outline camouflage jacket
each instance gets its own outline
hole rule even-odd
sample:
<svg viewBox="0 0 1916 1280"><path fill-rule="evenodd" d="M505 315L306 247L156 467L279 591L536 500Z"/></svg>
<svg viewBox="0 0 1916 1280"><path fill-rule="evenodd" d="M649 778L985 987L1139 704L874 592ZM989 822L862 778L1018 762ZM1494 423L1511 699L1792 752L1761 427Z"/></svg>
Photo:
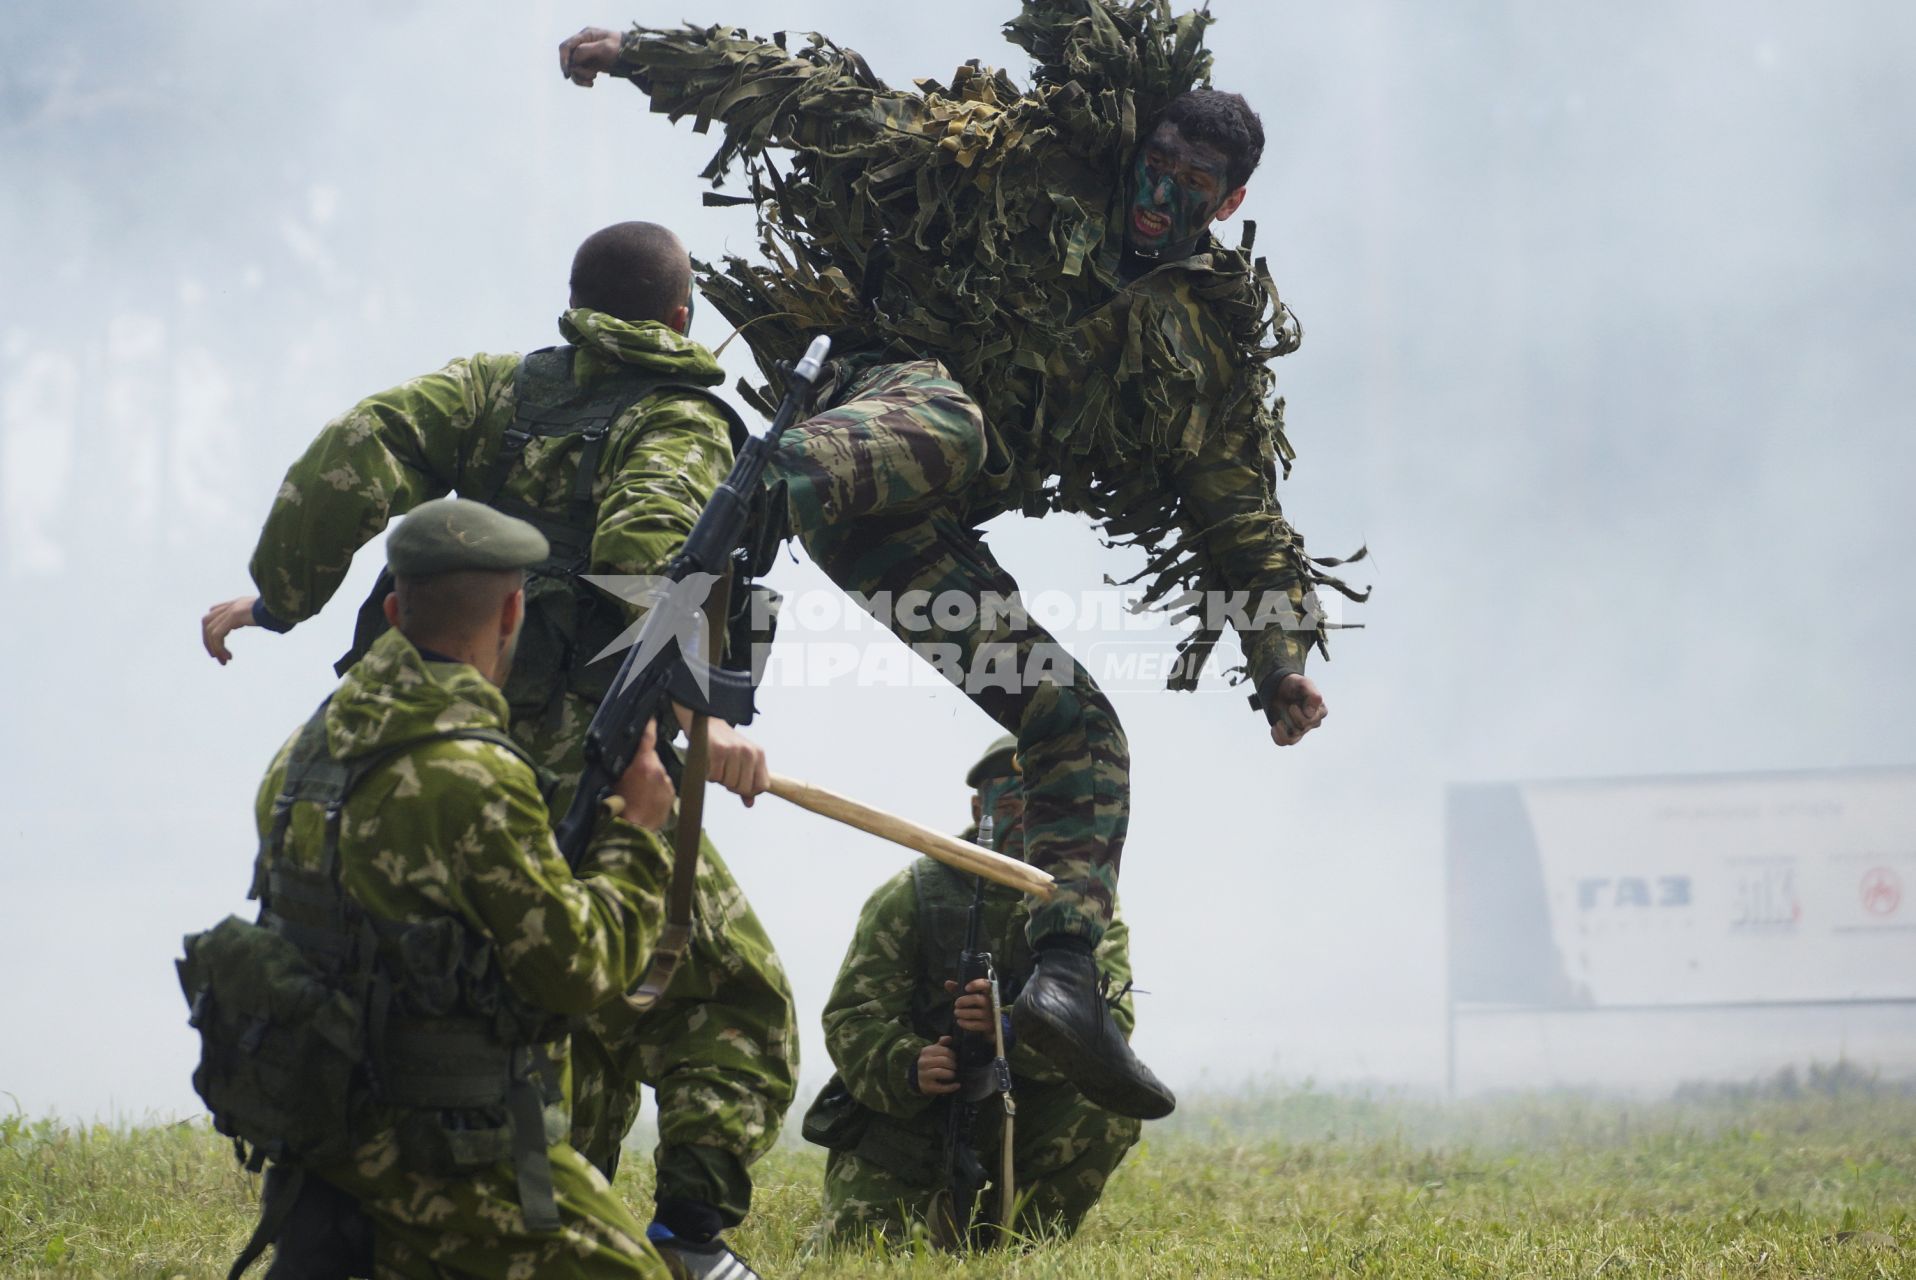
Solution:
<svg viewBox="0 0 1916 1280"><path fill-rule="evenodd" d="M495 742L434 738L452 729L505 730L507 713L501 692L469 665L428 660L397 630L387 632L341 682L323 713L328 752L343 764L399 748L393 759L377 766L346 800L340 825L340 883L352 898L378 918L412 925L450 917L492 945L500 976L520 1003L553 1016L581 1015L635 983L662 926L667 854L658 836L622 821L605 817L576 877L555 848L547 809L530 766ZM317 867L324 841L324 823L317 805L296 805L280 855ZM256 815L262 842L269 841L295 735L278 754L258 792ZM464 985L473 976L456 966L437 981ZM562 1037L547 1047L556 1063L566 1056Z"/></svg>
<svg viewBox="0 0 1916 1280"><path fill-rule="evenodd" d="M927 960L914 875L949 877L959 894L969 895L971 879L927 858L881 885L866 902L822 1015L827 1051L852 1097L862 1105L889 1116L908 1120L925 1112L934 1101L911 1086L911 1069L919 1054L935 1038L925 1033L948 1025L953 998L942 985L957 974ZM982 933L996 960L1007 1003L1027 975L1029 954L1024 940L1028 911L1025 895L995 884L988 889ZM1117 910L1096 952L1099 967L1116 991L1130 983L1128 927ZM1013 1044L1008 1055L1015 1075L1026 1080L1052 1082L1061 1079L1043 1059L1024 1046ZM1135 1020L1128 994L1114 1005L1114 1017L1128 1038Z"/></svg>
<svg viewBox="0 0 1916 1280"><path fill-rule="evenodd" d="M270 622L289 626L315 615L340 586L355 551L418 503L483 482L515 417L514 387L520 356L481 354L453 361L441 370L368 397L326 426L289 470L277 494L252 558L251 572ZM661 572L732 464L727 422L708 402L661 391L641 399L612 426L593 490L598 516L591 551L592 572L637 575ZM700 386L716 386L725 376L706 348L656 322L632 324L598 312L575 308L560 319L561 336L580 349L574 376L585 385L615 366L634 367ZM532 439L503 494L556 513L565 510L583 442L576 437Z"/></svg>
<svg viewBox="0 0 1916 1280"><path fill-rule="evenodd" d="M1078 511L1095 518L1111 541L1147 549L1146 600L1176 610L1186 589L1250 593L1252 615L1275 607L1275 624L1242 629L1252 675L1261 690L1303 665L1309 647L1326 637L1312 587L1338 584L1306 551L1275 500L1276 468L1292 459L1267 360L1295 349L1302 333L1252 250L1254 227L1235 250L1207 238L1196 254L1127 283L1121 279L1125 172L1141 132L1177 94L1209 78L1203 13L1172 19L1163 0L1027 0L1006 34L1036 59L1036 84L1022 91L1003 73L967 64L948 86L920 79L916 94L890 90L855 53L817 36L798 52L730 28L634 29L624 41L620 71L649 95L654 110L724 125L724 140L705 175L717 182L735 159L746 159L767 262L700 269L702 290L747 336L769 378L821 328L884 357L939 358L983 408L995 443L1013 459L1007 487L970 514L982 520L997 506ZM1191 688L1220 633L1212 616L1189 634L1172 688ZM779 175L768 152L790 149L792 174ZM875 272L872 248L882 234L890 252Z"/></svg>

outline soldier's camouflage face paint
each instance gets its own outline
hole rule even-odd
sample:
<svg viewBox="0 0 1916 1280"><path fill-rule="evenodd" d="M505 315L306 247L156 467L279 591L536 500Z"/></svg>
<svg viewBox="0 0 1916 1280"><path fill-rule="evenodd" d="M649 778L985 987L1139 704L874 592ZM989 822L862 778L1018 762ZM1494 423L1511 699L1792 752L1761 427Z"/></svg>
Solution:
<svg viewBox="0 0 1916 1280"><path fill-rule="evenodd" d="M1132 200L1126 217L1125 245L1135 253L1153 258L1171 258L1192 247L1228 194L1228 161L1215 146L1187 141L1175 124L1163 123L1140 145L1134 164Z"/></svg>

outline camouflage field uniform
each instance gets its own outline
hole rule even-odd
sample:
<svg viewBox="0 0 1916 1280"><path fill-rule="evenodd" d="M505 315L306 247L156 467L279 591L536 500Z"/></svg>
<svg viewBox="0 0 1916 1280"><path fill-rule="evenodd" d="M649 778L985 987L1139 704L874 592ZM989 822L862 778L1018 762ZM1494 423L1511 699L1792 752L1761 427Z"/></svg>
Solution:
<svg viewBox="0 0 1916 1280"><path fill-rule="evenodd" d="M523 1004L553 1015L579 1015L635 982L662 924L667 853L656 836L623 822L605 818L577 879L557 852L534 770L496 743L434 738L451 730L504 730L508 710L500 692L469 665L427 660L395 630L350 671L324 711L327 752L342 764L397 748L346 800L340 825L339 880L349 896L382 920L420 925L449 916L489 943L507 988ZM410 1113L361 1101L354 1112L352 1155L311 1170L353 1195L375 1224L376 1272L380 1277L663 1277L665 1270L639 1223L601 1175L563 1140L548 1148L562 1229L555 1233L528 1232L510 1161L459 1178L412 1172L402 1151ZM317 805L295 806L282 854L303 866L317 866L325 839ZM280 752L258 793L257 818L262 842L269 842L295 736ZM546 1080L563 1081L568 1061L564 1035L538 1045ZM547 1135L564 1133L562 1116L549 1116ZM471 979L460 969L444 980L462 988ZM410 994L397 980L399 1002Z"/></svg>
<svg viewBox="0 0 1916 1280"><path fill-rule="evenodd" d="M911 589L1006 595L1017 587L974 530L1003 509L1088 514L1113 543L1146 548L1145 600L1185 615L1191 589L1230 594L1261 704L1325 636L1312 587L1339 584L1311 559L1274 499L1276 468L1292 457L1267 360L1296 348L1301 332L1251 251L1253 227L1236 250L1204 237L1194 255L1127 280L1122 251L1127 167L1142 134L1173 97L1209 77L1203 13L1172 19L1158 0L1027 0L1007 34L1037 62L1033 89L975 65L911 94L886 88L858 55L820 38L797 52L731 28L633 29L616 70L649 94L653 110L724 125L724 141L704 175L717 181L736 159L746 160L768 265L736 259L700 272L704 294L744 332L770 382L815 331L838 334L841 359L820 415L804 425L772 470L790 484L791 522L817 561L842 586L866 599ZM1028 623L909 633L931 659L1019 742L1025 765L1030 861L1056 876L1060 892L1032 915L1033 938L1069 932L1095 941L1109 917L1128 817L1128 748L1112 707L1089 676ZM1193 688L1226 619L1204 615L1184 641L1172 688ZM1011 655L1026 678L1009 689L979 674ZM792 174L780 176L768 152L787 147Z"/></svg>
<svg viewBox="0 0 1916 1280"><path fill-rule="evenodd" d="M832 1150L826 1163L823 1236L850 1244L880 1234L894 1242L908 1239L927 1222L941 1181L940 1160L948 1102L918 1093L910 1074L921 1050L949 1030L953 998L942 985L956 974L957 959L926 938L921 886L954 904L969 901L974 880L926 858L880 887L867 901L823 1014L827 1046L843 1084L864 1115L855 1148ZM1026 1238L1074 1232L1100 1197L1107 1180L1140 1134L1140 1122L1093 1105L1037 1055L1014 1044L1010 1050L1016 1110L1014 1141L1015 1191L1029 1199L1013 1229ZM1030 970L1026 900L1016 891L993 885L988 891L983 932L1008 1003ZM1128 928L1116 913L1096 949L1097 964L1115 991L1129 984ZM1000 1167L1003 1112L995 1096L979 1104L973 1139L982 1165L995 1178ZM1021 842L1015 807L1015 778L986 787L996 811L1012 810L998 822L1000 852L1019 857ZM1128 994L1113 1005L1113 1017L1128 1038L1135 1022ZM979 1220L992 1222L999 1208L995 1183L978 1198Z"/></svg>
<svg viewBox="0 0 1916 1280"><path fill-rule="evenodd" d="M664 1000L647 1017L632 1016L619 1001L599 1011L576 1039L574 1144L610 1177L640 1101L640 1082L655 1088L659 1106L658 1194L706 1202L733 1226L750 1206L750 1165L770 1148L796 1088L797 1042L789 981L745 896L716 850L706 841L700 867L694 943ZM420 501L476 486L490 472L515 413L516 355L476 355L364 400L326 427L286 475L251 562L268 625L289 625L315 614L337 590L355 550ZM612 426L590 495L598 513L589 560L595 574L660 574L732 463L726 423L706 401L662 392L642 400ZM715 386L724 376L706 348L658 323L631 324L581 308L561 318L561 334L578 348L581 379L623 366L698 385ZM595 704L567 688L526 691L517 668L505 688L514 705L537 704L542 711L515 715L509 730L558 785L551 807L562 812L580 773L582 736ZM581 443L574 438L530 441L504 495L553 512L564 510L575 481Z"/></svg>

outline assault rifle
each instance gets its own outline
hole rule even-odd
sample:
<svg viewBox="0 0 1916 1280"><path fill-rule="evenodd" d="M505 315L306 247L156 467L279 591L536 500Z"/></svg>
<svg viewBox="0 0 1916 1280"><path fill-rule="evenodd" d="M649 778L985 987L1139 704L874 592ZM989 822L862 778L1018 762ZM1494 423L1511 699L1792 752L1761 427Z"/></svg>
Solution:
<svg viewBox="0 0 1916 1280"><path fill-rule="evenodd" d="M680 765L670 743L678 727L671 708L674 702L695 714L690 753L703 769L703 717L716 716L732 724L748 724L755 713L753 673L719 665L717 638L729 621L726 602L732 577L744 578L763 568L774 548L746 548L743 544L763 473L782 436L802 411L830 349L829 339L820 335L791 370L785 394L768 430L743 444L727 477L712 495L666 574L671 585L645 616L610 691L595 712L585 734L583 772L571 804L554 831L560 851L575 870L584 856L597 815L637 752L648 723L658 720L660 758L677 779ZM708 653L695 657L684 650L685 641L702 634L708 638ZM692 798L688 793L680 824L697 827Z"/></svg>
<svg viewBox="0 0 1916 1280"><path fill-rule="evenodd" d="M987 880L978 876L968 912L964 945L960 957L956 998L963 998L973 980L990 980L993 1034L968 1032L959 1027L954 1010L951 1030L960 1088L950 1099L943 1145L944 1189L948 1201L943 1226L949 1248L965 1247L978 1195L988 1177L975 1151L974 1128L980 1102L995 1092L1002 1096L1006 1116L1000 1180L1002 1207L1000 1229L1008 1229L1012 1192L1012 1083L1005 1051L997 980L990 952L984 949L983 927ZM990 813L981 816L977 843L986 848L993 847L993 821Z"/></svg>

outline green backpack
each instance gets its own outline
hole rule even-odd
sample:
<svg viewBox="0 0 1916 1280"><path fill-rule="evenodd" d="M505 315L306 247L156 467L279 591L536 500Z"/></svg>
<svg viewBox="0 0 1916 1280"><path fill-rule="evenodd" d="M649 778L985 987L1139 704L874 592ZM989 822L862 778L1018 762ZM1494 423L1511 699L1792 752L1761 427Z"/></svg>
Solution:
<svg viewBox="0 0 1916 1280"><path fill-rule="evenodd" d="M350 767L332 760L325 749L324 706L306 725L289 757L285 784L274 805L273 827L260 847L251 895L262 903L257 923L230 916L210 930L186 937L178 972L193 1026L201 1035L201 1057L192 1079L218 1130L254 1152L248 1166L256 1171L265 1160L327 1163L351 1151L350 1099L367 1059L371 1009L381 978L376 972L377 934L338 883L338 826L345 799L385 754ZM296 803L323 805L327 831L320 866L313 869L285 865L279 860Z"/></svg>
<svg viewBox="0 0 1916 1280"><path fill-rule="evenodd" d="M190 1024L201 1034L202 1054L192 1080L220 1132L254 1148L255 1156L248 1166L256 1170L265 1159L325 1162L343 1158L350 1150L349 1095L365 1055L366 1019L361 993L322 970L280 932L230 915L213 929L187 937L177 971L191 1008Z"/></svg>
<svg viewBox="0 0 1916 1280"><path fill-rule="evenodd" d="M296 740L256 866L252 895L262 903L257 923L233 917L188 938L177 968L202 1050L192 1081L220 1132L232 1138L248 1168L257 1171L267 1160L304 1165L341 1160L365 1134L355 1134L355 1105L368 1099L399 1108L400 1158L407 1168L450 1177L505 1160L513 1162L528 1226L535 1231L558 1229L546 1148L565 1134L565 1113L559 1081L547 1079L534 1048L552 1032L534 1029L535 1011L520 1008L505 987L491 945L451 918L415 924L378 920L357 905L339 883L339 825L344 804L359 782L416 741L347 765L326 752L323 704ZM302 867L283 856L293 808L304 802L323 806L325 839L318 867ZM485 740L525 756L504 734L474 728L437 736ZM489 1010L474 1009L462 990L493 992Z"/></svg>

